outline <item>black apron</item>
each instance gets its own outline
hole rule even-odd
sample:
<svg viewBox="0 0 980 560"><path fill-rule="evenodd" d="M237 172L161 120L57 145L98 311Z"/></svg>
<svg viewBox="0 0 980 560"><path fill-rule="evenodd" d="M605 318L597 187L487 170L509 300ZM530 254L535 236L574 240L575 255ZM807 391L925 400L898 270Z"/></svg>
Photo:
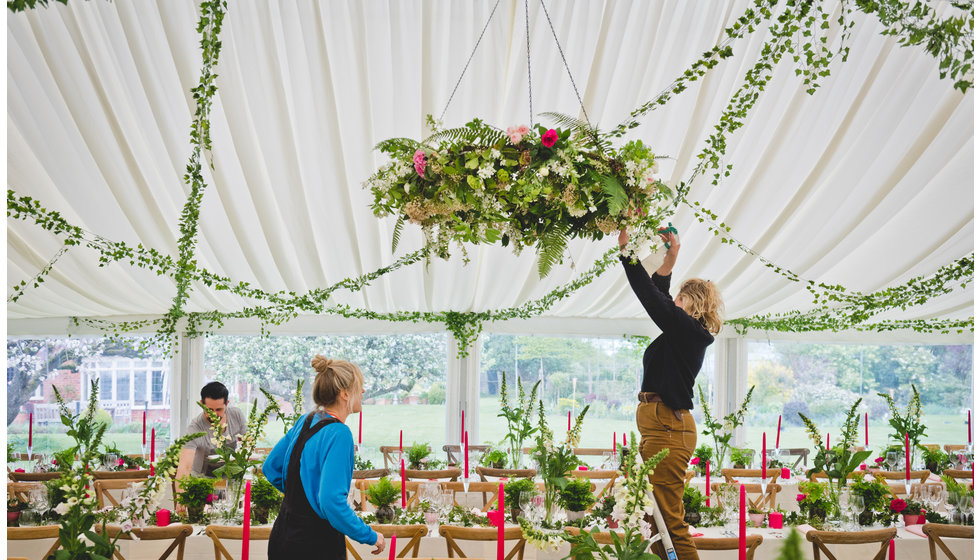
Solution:
<svg viewBox="0 0 980 560"><path fill-rule="evenodd" d="M345 536L333 527L328 520L322 518L314 511L307 498L300 476L300 460L302 452L308 440L324 427L339 420L329 416L311 427L311 423L316 413L309 413L293 447L287 469L284 498L280 511L271 532L268 547L268 560L330 559L347 560Z"/></svg>

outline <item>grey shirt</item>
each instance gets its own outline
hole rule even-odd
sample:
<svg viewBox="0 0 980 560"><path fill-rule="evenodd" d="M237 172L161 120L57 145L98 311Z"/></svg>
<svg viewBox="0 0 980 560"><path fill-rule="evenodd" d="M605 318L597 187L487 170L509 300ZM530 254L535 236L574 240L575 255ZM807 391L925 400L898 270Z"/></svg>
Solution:
<svg viewBox="0 0 980 560"><path fill-rule="evenodd" d="M216 466L209 465L207 457L215 453L216 448L212 440L211 423L203 412L190 423L187 433L206 432L205 436L197 438L189 442L184 448L196 450L191 469L193 474L197 476L205 475L210 476L211 472ZM244 435L246 428L246 420L243 412L237 407L228 406L225 413L227 426L225 432L229 439L227 446L233 449L237 448L239 435Z"/></svg>

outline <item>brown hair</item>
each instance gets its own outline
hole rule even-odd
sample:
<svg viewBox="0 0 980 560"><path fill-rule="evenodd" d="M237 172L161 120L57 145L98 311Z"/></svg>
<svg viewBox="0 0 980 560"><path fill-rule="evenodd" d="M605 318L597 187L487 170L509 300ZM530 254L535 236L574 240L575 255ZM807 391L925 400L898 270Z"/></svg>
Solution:
<svg viewBox="0 0 980 560"><path fill-rule="evenodd" d="M312 393L314 402L319 406L324 407L334 405L338 399L341 392L345 390L350 392L363 387L363 374L356 364L341 360L328 359L318 353L312 360L311 364L317 373L313 385Z"/></svg>
<svg viewBox="0 0 980 560"><path fill-rule="evenodd" d="M696 278L685 280L681 285L678 296L684 296L684 310L696 319L713 335L717 335L722 325L721 313L723 309L721 294L713 282Z"/></svg>

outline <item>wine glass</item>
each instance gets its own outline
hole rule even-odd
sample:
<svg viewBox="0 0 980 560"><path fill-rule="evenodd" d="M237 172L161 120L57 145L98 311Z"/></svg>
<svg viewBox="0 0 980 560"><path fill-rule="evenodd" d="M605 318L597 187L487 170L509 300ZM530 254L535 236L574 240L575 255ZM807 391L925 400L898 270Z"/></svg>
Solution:
<svg viewBox="0 0 980 560"><path fill-rule="evenodd" d="M49 498L47 490L45 487L32 488L28 496L31 503L32 508L42 516L50 510Z"/></svg>
<svg viewBox="0 0 980 560"><path fill-rule="evenodd" d="M894 471L897 467L899 460L897 451L887 451L885 458L885 464L889 471Z"/></svg>
<svg viewBox="0 0 980 560"><path fill-rule="evenodd" d="M973 497L966 494L963 494L958 497L958 506L962 516L962 521L964 524L968 524L973 514Z"/></svg>
<svg viewBox="0 0 980 560"><path fill-rule="evenodd" d="M852 530L859 530L859 520L858 516L864 511L865 503L863 495L856 492L852 492L849 494L848 505L852 518Z"/></svg>

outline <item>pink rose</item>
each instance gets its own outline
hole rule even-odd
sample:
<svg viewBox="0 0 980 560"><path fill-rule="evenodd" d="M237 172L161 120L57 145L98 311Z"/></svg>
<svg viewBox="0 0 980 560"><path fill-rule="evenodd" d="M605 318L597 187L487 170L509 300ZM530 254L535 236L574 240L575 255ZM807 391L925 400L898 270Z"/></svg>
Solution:
<svg viewBox="0 0 980 560"><path fill-rule="evenodd" d="M879 457L875 459L875 463L881 463L884 461L884 457Z"/></svg>
<svg viewBox="0 0 980 560"><path fill-rule="evenodd" d="M542 137L541 142L543 146L549 148L553 146L557 141L558 137L557 133L555 129L548 129Z"/></svg>
<svg viewBox="0 0 980 560"><path fill-rule="evenodd" d="M517 132L521 134L522 135L526 136L530 131L529 127L526 125L520 125L516 127Z"/></svg>
<svg viewBox="0 0 980 560"><path fill-rule="evenodd" d="M510 142L513 144L518 144L523 138L523 136L517 133L513 133L509 135Z"/></svg>
<svg viewBox="0 0 980 560"><path fill-rule="evenodd" d="M700 461L700 459L699 457L695 457L691 459L690 464L693 465L699 465Z"/></svg>
<svg viewBox="0 0 980 560"><path fill-rule="evenodd" d="M425 171L427 162L424 150L419 149L415 153L413 158L415 171L419 176L424 178Z"/></svg>
<svg viewBox="0 0 980 560"><path fill-rule="evenodd" d="M117 466L124 466L125 462L124 459L120 458L117 462Z"/></svg>
<svg viewBox="0 0 980 560"><path fill-rule="evenodd" d="M213 503L214 500L216 496L213 494L209 494L205 499L205 503L209 504Z"/></svg>
<svg viewBox="0 0 980 560"><path fill-rule="evenodd" d="M863 463L859 465L859 470L863 470L861 471L867 470L867 465Z"/></svg>
<svg viewBox="0 0 980 560"><path fill-rule="evenodd" d="M806 499L807 495L802 493L798 493L800 494L797 494L796 499L797 502L800 502Z"/></svg>
<svg viewBox="0 0 980 560"><path fill-rule="evenodd" d="M907 503L903 500L899 498L896 498L891 501L889 506L892 511L896 513L900 513L906 509Z"/></svg>
<svg viewBox="0 0 980 560"><path fill-rule="evenodd" d="M525 125L520 125L518 126L513 126L508 128L506 132L512 144L516 144L520 143L523 138L529 133L529 128Z"/></svg>

